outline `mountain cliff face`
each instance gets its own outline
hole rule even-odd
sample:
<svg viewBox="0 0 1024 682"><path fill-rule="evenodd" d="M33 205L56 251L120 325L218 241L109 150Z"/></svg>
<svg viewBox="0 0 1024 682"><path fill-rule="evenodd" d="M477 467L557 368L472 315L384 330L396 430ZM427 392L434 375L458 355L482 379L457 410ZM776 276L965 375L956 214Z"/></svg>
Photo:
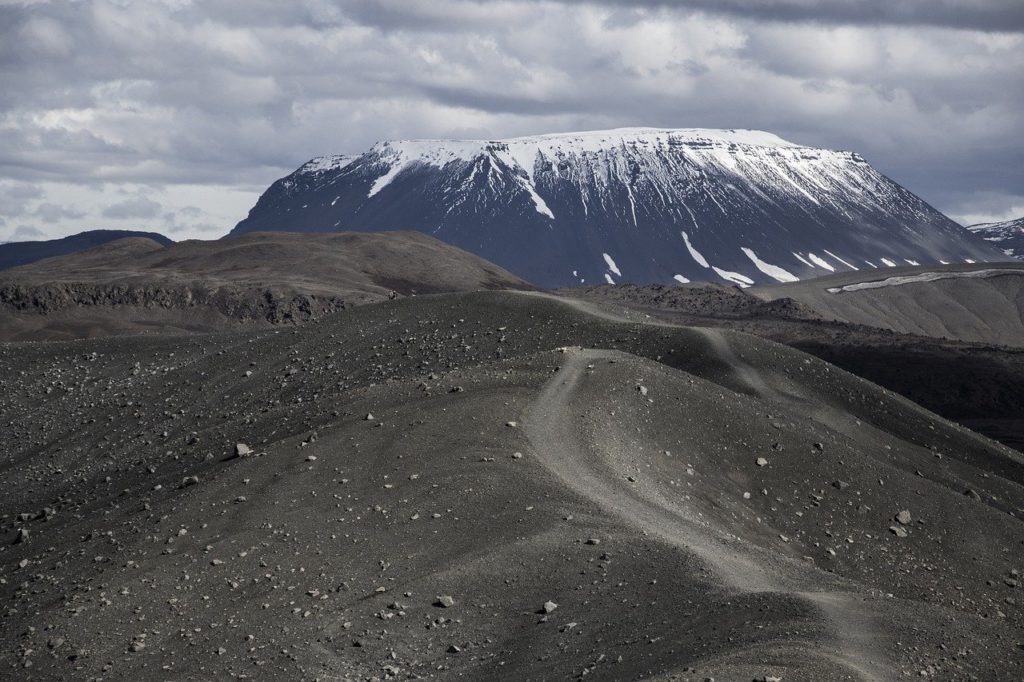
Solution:
<svg viewBox="0 0 1024 682"><path fill-rule="evenodd" d="M981 237L998 248L1007 256L1018 259L1024 260L1024 217L1013 220L1000 222L976 224L968 227L971 232Z"/></svg>
<svg viewBox="0 0 1024 682"><path fill-rule="evenodd" d="M760 282L792 281L850 269L998 259L1001 253L880 173L856 153L803 147L759 131L623 129L597 132L535 136L499 141L418 140L381 142L362 155L317 158L272 185L232 234L263 230L323 231L417 229L484 257L539 285L557 286L627 281L639 283L706 280L745 286Z"/></svg>

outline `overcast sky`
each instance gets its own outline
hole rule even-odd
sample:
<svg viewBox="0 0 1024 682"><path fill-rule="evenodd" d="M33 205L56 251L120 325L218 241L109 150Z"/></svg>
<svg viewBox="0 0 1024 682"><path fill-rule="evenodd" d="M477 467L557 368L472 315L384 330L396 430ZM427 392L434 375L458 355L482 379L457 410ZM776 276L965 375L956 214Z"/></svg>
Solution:
<svg viewBox="0 0 1024 682"><path fill-rule="evenodd" d="M159 230L176 239L219 237L241 220L264 187L315 155L363 151L378 139L398 137L496 137L625 126L758 128L796 142L859 151L876 167L962 223L1024 216L1024 0L721 0L640 1L440 0L0 0L0 240L39 239L101 227Z"/></svg>

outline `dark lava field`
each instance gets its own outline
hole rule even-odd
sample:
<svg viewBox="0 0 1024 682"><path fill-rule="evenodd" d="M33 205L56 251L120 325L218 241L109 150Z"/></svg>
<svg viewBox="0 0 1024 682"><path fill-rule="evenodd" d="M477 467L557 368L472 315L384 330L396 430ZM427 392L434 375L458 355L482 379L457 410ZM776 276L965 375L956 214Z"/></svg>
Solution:
<svg viewBox="0 0 1024 682"><path fill-rule="evenodd" d="M596 304L508 291L406 297L343 310L308 324L195 335L156 335L0 344L0 597L3 607L0 678L14 680L342 680L427 679L506 680L1015 680L1023 678L1024 456L814 356L764 338L720 328L675 326L665 320L629 321Z"/></svg>

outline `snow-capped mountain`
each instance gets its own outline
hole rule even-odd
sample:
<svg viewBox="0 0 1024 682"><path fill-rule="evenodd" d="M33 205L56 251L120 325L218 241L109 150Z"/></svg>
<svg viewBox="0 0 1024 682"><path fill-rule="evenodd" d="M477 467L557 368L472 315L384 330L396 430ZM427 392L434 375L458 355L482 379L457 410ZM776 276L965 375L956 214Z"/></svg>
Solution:
<svg viewBox="0 0 1024 682"><path fill-rule="evenodd" d="M502 140L408 140L380 142L362 155L316 158L272 185L232 234L261 230L318 231L416 229L482 256L544 287L627 280L636 283L707 280L744 286L759 282L791 281L849 269L999 259L1001 253L871 167L859 154L796 145L764 131L630 128L595 132L545 135Z"/></svg>
<svg viewBox="0 0 1024 682"><path fill-rule="evenodd" d="M971 232L981 237L1001 250L1006 255L1018 259L1024 260L1024 217L1013 220L1000 222L976 224L968 227Z"/></svg>

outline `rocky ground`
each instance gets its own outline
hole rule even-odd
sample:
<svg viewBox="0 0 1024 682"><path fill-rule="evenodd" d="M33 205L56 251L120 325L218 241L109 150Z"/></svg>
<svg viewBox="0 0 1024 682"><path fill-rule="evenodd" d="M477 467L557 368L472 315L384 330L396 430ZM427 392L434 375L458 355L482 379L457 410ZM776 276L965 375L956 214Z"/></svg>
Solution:
<svg viewBox="0 0 1024 682"><path fill-rule="evenodd" d="M616 309L520 293L484 292L416 297L347 309L304 326L193 336L162 336L0 345L0 528L1 676L11 679L603 679L757 680L1021 679L1024 660L1020 588L1024 469L1023 456L811 355L750 335L719 329L678 327L654 319L626 321Z"/></svg>
<svg viewBox="0 0 1024 682"><path fill-rule="evenodd" d="M1002 323L965 325L964 316L956 317L949 308L934 308L945 321L935 329L964 328L983 339L979 342L894 331L888 328L830 319L828 310L815 308L811 297L808 303L785 298L766 300L760 291L715 285L681 286L653 286L617 285L564 290L560 293L638 321L663 321L677 324L716 327L748 333L802 350L885 387L941 415L976 430L1019 450L1024 449L1024 350L1020 343L1008 346L998 342L1021 316L1022 306L1013 316L990 313ZM914 296L902 296L888 314L891 319L897 309L907 310L913 302L934 299L926 291L918 290ZM924 306L909 314L909 319L924 319L932 308ZM1000 288L1016 286L1011 279L1000 278ZM948 291L934 293L942 300L953 298ZM985 336L985 330L995 330L990 338ZM787 286L780 286L777 291L791 291ZM1006 304L1006 299L994 295L996 300Z"/></svg>

